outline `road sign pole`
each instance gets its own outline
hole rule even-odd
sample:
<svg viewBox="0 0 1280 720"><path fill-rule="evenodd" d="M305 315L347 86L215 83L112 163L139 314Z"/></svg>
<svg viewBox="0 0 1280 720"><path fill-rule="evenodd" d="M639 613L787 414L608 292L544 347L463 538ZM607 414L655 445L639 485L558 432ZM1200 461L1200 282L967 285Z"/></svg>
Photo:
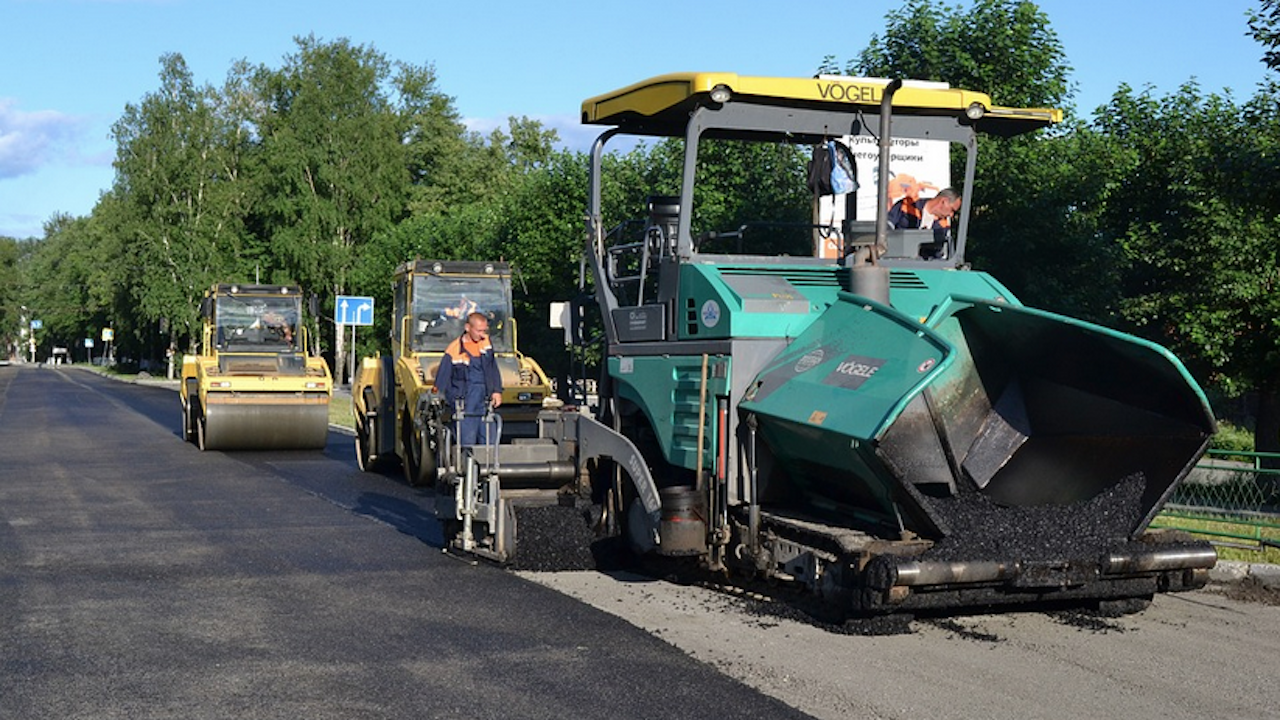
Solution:
<svg viewBox="0 0 1280 720"><path fill-rule="evenodd" d="M344 378L354 379L357 369L356 340L357 336L356 327L360 325L373 325L374 298L366 296L351 296L337 295L334 301L334 322L338 329L338 337L335 360L335 365L348 366L348 371L339 373ZM346 342L345 329L349 324L352 329L350 351L345 346Z"/></svg>

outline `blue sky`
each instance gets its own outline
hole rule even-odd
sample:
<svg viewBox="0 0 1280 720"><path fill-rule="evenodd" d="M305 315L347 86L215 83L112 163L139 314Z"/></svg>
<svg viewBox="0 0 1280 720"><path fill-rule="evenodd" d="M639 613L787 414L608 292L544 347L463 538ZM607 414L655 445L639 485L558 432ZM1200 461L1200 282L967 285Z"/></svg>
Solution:
<svg viewBox="0 0 1280 720"><path fill-rule="evenodd" d="M472 128L487 131L514 114L540 119L576 148L596 133L576 124L581 99L661 73L692 70L809 77L826 54L843 61L856 55L884 25L884 13L901 5L897 0L855 0L845 3L683 0L530 2L443 0L311 0L0 0L0 236L41 236L43 223L58 212L85 216L113 180L111 126L124 109L158 87L159 57L166 52L181 52L199 83L221 84L234 60L277 67L296 47L292 38L309 34L373 46L393 60L434 65L440 84ZM1087 110L1105 102L1121 82L1167 94L1194 76L1206 90L1232 89L1237 97L1249 96L1265 74L1259 46L1246 36L1245 13L1257 0L1040 0L1073 65L1077 107Z"/></svg>

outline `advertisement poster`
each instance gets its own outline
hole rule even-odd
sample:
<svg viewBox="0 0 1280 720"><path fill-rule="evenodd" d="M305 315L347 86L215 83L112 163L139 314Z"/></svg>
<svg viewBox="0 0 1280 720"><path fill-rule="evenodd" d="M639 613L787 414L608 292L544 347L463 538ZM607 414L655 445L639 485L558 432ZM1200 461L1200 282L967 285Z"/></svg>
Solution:
<svg viewBox="0 0 1280 720"><path fill-rule="evenodd" d="M945 141L899 138L891 141L889 200L890 207L903 197L928 198L950 185L950 160L949 143ZM872 222L876 217L876 209L879 149L876 139L869 136L847 136L840 139L849 147L856 162L856 175L858 183L855 198L856 220ZM845 218L846 195L819 196L817 224L839 227ZM822 237L825 233L818 233L814 256L832 259L839 258L840 238L836 235Z"/></svg>

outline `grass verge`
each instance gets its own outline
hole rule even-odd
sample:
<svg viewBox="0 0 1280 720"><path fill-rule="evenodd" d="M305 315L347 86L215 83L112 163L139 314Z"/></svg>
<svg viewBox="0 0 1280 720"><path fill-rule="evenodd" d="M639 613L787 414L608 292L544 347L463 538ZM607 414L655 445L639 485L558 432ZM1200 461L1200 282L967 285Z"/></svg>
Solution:
<svg viewBox="0 0 1280 720"><path fill-rule="evenodd" d="M329 404L328 411L329 423L335 425L349 429L354 430L354 418L352 414L352 404L350 395L343 393L334 393Z"/></svg>
<svg viewBox="0 0 1280 720"><path fill-rule="evenodd" d="M1198 516L1180 513L1167 512L1159 514L1151 527L1172 528L1186 531L1215 543L1220 559L1257 563L1280 564L1280 548L1261 545L1260 540L1265 538L1280 542L1280 519L1273 523L1245 521ZM1238 547L1241 545L1248 545L1258 548Z"/></svg>

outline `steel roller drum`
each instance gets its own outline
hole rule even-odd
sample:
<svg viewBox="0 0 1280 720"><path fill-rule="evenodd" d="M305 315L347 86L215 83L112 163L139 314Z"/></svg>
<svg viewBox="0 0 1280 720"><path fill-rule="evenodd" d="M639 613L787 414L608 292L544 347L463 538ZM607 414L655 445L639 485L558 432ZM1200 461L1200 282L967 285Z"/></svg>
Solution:
<svg viewBox="0 0 1280 720"><path fill-rule="evenodd" d="M209 393L205 411L203 433L203 447L208 450L271 449L319 449L325 446L328 433L328 399L327 395L303 396L292 394L240 394L224 398L215 393Z"/></svg>

